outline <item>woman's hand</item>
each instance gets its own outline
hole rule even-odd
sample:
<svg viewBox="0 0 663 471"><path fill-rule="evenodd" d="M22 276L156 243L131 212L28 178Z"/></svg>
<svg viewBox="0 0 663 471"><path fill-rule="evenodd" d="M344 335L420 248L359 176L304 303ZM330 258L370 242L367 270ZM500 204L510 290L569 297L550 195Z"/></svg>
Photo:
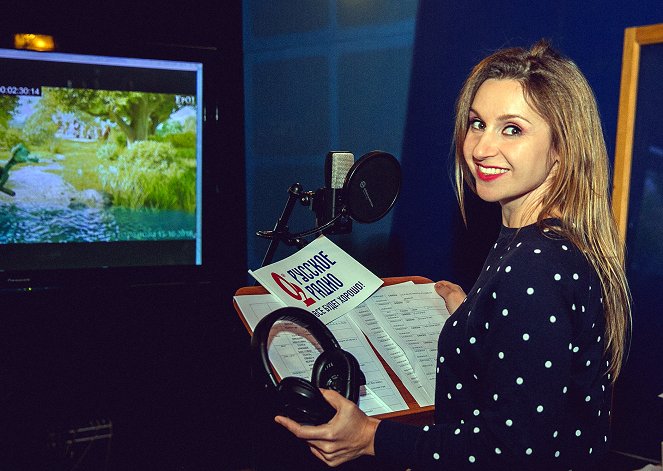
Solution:
<svg viewBox="0 0 663 471"><path fill-rule="evenodd" d="M467 296L460 286L444 280L436 282L434 286L437 293L444 299L447 309L450 314L453 314Z"/></svg>
<svg viewBox="0 0 663 471"><path fill-rule="evenodd" d="M323 396L336 410L336 414L328 423L317 426L310 426L302 425L288 418L281 416L275 417L275 422L283 426L300 439L306 440L313 454L328 465L334 467L363 455L374 455L374 438L379 420L365 415L354 403L333 390L321 389Z"/></svg>

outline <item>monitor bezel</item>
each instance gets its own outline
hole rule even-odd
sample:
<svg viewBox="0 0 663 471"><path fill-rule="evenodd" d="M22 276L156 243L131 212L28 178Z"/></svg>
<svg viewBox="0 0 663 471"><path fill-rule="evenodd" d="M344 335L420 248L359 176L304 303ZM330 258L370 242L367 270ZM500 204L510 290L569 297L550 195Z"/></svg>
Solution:
<svg viewBox="0 0 663 471"><path fill-rule="evenodd" d="M201 263L186 265L154 265L114 266L102 265L91 267L5 270L0 272L0 290L34 291L87 286L130 286L208 283L222 279L229 272L241 272L246 263L243 254L246 246L236 237L230 237L231 247L223 242L230 226L239 229L231 232L243 235L244 211L240 182L243 183L243 146L238 146L243 129L239 123L227 117L224 121L219 109L226 103L234 101L237 91L221 85L229 72L222 69L222 54L217 48L166 44L144 44L141 48L123 47L117 43L110 47L104 47L58 50L57 54L68 54L123 58L192 62L201 63L203 68L202 164L201 181L202 210ZM223 209L224 204L234 207Z"/></svg>

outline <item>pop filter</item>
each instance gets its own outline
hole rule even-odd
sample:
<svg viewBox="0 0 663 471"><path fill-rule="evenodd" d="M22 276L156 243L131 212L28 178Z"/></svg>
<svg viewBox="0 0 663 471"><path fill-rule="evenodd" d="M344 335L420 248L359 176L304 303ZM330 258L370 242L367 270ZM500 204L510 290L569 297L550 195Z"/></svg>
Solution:
<svg viewBox="0 0 663 471"><path fill-rule="evenodd" d="M343 187L343 200L349 215L354 220L361 223L370 223L378 220L385 216L394 205L399 193L401 184L401 171L399 162L394 156L386 152L375 150L364 155L352 165L345 179Z"/></svg>
<svg viewBox="0 0 663 471"><path fill-rule="evenodd" d="M394 205L399 193L401 184L401 171L399 162L394 156L386 152L375 150L364 155L357 161L353 163L343 181L342 188L336 188L338 175L334 179L326 182L333 190L341 193L337 202L337 195L332 192L333 202L340 209L331 211L331 219L321 224L317 220L315 228L294 234L289 231L287 224L297 199L304 205L311 205L317 216L321 214L326 215L327 203L324 189L313 192L303 192L302 186L298 183L292 185L288 191L289 197L282 214L272 231L257 231L257 235L271 240L261 266L265 266L270 263L280 241L302 248L306 243L305 237L317 234L349 232L352 220L362 223L369 223L377 221L386 215ZM352 153L334 153L334 156L345 154L353 158ZM350 162L344 158L343 165Z"/></svg>

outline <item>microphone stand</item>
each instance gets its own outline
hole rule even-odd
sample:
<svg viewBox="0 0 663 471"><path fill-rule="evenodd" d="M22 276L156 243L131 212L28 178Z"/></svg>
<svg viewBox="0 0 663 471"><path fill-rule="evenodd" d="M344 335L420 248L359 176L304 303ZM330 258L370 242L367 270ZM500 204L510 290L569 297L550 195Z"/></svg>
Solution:
<svg viewBox="0 0 663 471"><path fill-rule="evenodd" d="M257 236L270 239L270 243L262 262L261 267L268 265L272 260L279 243L282 241L288 245L297 247L301 250L307 243L304 239L290 233L288 229L288 222L294 208L296 201L300 200L303 205L309 205L312 197L312 192L303 192L302 184L294 183L288 190L288 199L281 215L272 231L258 231Z"/></svg>
<svg viewBox="0 0 663 471"><path fill-rule="evenodd" d="M316 192L308 191L304 193L302 185L298 183L294 183L288 190L288 199L284 208L273 230L269 231L257 231L256 235L260 237L270 239L270 243L262 262L261 268L271 263L279 243L282 242L290 246L296 246L299 250L309 243L303 238L322 233L332 229L342 220L342 231L347 233L349 218L347 208L343 207L336 216L325 223L312 229L294 234L290 233L288 227L288 222L297 200L304 206L310 206L316 195Z"/></svg>

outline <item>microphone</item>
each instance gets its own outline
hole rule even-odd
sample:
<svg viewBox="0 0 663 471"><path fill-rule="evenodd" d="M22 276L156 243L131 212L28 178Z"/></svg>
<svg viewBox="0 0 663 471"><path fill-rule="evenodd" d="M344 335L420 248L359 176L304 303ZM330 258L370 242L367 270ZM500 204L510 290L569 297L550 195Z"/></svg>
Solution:
<svg viewBox="0 0 663 471"><path fill-rule="evenodd" d="M327 153L324 166L325 178L325 187L320 189L315 192L312 203L312 208L316 215L316 226L320 227L326 224L334 218L338 218L327 232L330 234L341 234L350 233L352 228L352 222L350 218L341 214L344 204L344 193L343 189L347 175L354 164L354 155L346 151L333 151Z"/></svg>
<svg viewBox="0 0 663 471"><path fill-rule="evenodd" d="M383 151L375 150L364 154L356 163L351 152L328 152L325 162L325 186L315 191L303 191L303 186L296 182L288 190L288 200L273 230L269 231L257 231L256 235L271 240L261 266L266 266L272 259L280 241L302 248L306 244L305 237L317 234L346 234L352 231L352 222L369 223L377 221L386 215L394 205L400 192L401 182L401 171L399 162L393 155ZM316 227L310 230L292 234L288 228L288 221L297 201L306 206L310 206L316 216Z"/></svg>

